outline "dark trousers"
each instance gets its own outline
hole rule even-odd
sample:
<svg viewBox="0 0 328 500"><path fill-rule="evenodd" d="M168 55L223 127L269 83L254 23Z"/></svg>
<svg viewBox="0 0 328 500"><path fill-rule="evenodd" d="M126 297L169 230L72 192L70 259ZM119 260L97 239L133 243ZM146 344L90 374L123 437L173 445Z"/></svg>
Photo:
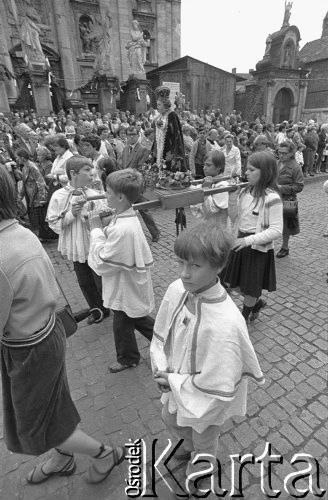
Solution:
<svg viewBox="0 0 328 500"><path fill-rule="evenodd" d="M107 309L103 307L102 293L102 284L101 277L96 274L89 266L87 262L82 263L78 262L73 262L74 268L80 288L90 309L94 308L98 308L103 311Z"/></svg>
<svg viewBox="0 0 328 500"><path fill-rule="evenodd" d="M148 209L140 209L139 212L148 230L152 237L152 238L156 238L159 236L160 232L151 214ZM142 196L140 196L136 201L135 203L140 203L146 201L146 199Z"/></svg>
<svg viewBox="0 0 328 500"><path fill-rule="evenodd" d="M195 166L195 178L196 180L204 178L204 166L196 163Z"/></svg>
<svg viewBox="0 0 328 500"><path fill-rule="evenodd" d="M138 318L130 318L125 312L114 310L113 325L114 337L117 355L117 361L122 364L138 364L140 360L140 354L137 343L134 330L138 331L146 338L151 341L153 335L154 319L149 316L146 316Z"/></svg>

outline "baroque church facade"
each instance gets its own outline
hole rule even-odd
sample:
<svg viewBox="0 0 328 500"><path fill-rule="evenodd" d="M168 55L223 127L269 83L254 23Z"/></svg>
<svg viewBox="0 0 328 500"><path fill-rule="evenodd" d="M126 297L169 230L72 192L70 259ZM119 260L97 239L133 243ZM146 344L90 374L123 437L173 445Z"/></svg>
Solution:
<svg viewBox="0 0 328 500"><path fill-rule="evenodd" d="M180 57L180 40L181 0L0 0L0 111L5 112L15 108L35 108L39 114L46 114L52 109L56 110L63 106L77 106L85 103L90 106L97 105L98 96L96 88L91 82L94 71L96 56L95 39L94 32L103 22L105 11L110 19L111 57L113 72L121 86L128 78L130 71L126 46L131 38L130 33L133 19L138 21L147 45L145 68L146 72ZM28 65L22 42L26 38L31 39L37 48L39 44L44 57L45 63L39 58Z"/></svg>

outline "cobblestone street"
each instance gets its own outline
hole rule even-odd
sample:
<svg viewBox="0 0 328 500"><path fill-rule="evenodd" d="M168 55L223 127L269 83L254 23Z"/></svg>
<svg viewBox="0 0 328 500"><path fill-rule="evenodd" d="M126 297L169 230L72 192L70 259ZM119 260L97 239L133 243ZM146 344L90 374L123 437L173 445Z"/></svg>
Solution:
<svg viewBox="0 0 328 500"><path fill-rule="evenodd" d="M277 279L277 291L268 295L268 305L255 323L250 325L249 332L266 379L265 385L260 387L250 382L247 417L226 421L220 436L220 462L225 465L221 485L228 490L226 498L230 498L231 476L229 455L251 453L259 457L264 451L266 441L272 444L272 453L283 455L282 464L273 464L272 488L281 490L280 500L292 498L284 490L284 478L296 469L289 463L295 453L309 453L320 462L320 487L327 488L324 479L328 468L325 456L327 444L327 286L326 282L328 238L323 238L328 218L327 210L328 200L321 187L327 176L322 175L313 182L307 182L299 198L301 234L291 239L290 256L276 261ZM112 329L112 317L98 325L88 327L84 321L74 336L68 341L67 358L68 376L72 394L82 418L82 429L102 441L121 445L130 439L145 438L149 451L152 440L157 438L162 449L170 436L161 418L160 396L151 376L148 343L137 335L143 358L137 368L114 374L108 372L109 363L116 360ZM39 459L33 457L14 455L6 450L0 425L0 500L122 500L127 498L124 491L128 470L126 461L115 469L108 480L97 486L88 485L83 477L89 462L85 457L77 456L77 472L69 478L56 478L38 486L27 486L25 476ZM178 277L172 251L175 236L174 211L153 210L154 216L162 232L160 242L151 245L155 263L152 274L157 308L169 283ZM56 272L74 311L86 307L71 265L58 254L55 243L45 245L55 267ZM260 464L249 464L243 471L243 495L246 500L257 500L268 498L260 490ZM159 499L173 498L162 480L157 483L157 494ZM237 295L232 295L239 307L241 302ZM187 210L187 220L190 225L193 219ZM177 476L182 478L183 470L177 469ZM0 405L0 416L2 421L2 409ZM276 250L281 247L278 240ZM305 498L316 498L310 494Z"/></svg>

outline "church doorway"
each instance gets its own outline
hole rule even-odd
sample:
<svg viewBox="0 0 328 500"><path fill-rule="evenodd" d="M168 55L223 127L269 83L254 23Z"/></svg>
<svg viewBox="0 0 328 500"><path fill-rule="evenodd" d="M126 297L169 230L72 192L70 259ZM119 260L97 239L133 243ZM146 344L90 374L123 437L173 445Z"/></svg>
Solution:
<svg viewBox="0 0 328 500"><path fill-rule="evenodd" d="M275 98L273 112L273 123L275 124L280 123L286 120L290 120L291 108L293 105L293 96L290 90L286 88L283 88L278 91Z"/></svg>

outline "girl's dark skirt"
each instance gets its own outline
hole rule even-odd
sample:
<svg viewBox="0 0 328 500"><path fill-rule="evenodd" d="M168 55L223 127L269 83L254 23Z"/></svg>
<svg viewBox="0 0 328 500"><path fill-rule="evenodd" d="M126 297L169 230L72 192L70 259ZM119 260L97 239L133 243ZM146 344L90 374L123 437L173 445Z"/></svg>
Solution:
<svg viewBox="0 0 328 500"><path fill-rule="evenodd" d="M61 321L57 318L52 331L43 341L34 346L14 348L1 345L1 361L4 425L4 437L8 449L13 452L34 455L40 455L64 442L73 432L80 421L80 416L71 398L67 378L65 364L66 336Z"/></svg>
<svg viewBox="0 0 328 500"><path fill-rule="evenodd" d="M255 250L249 246L237 251L233 251L230 253L227 266L221 274L222 281L228 284L232 288L239 288L242 294L257 298L261 296L263 288L270 292L276 290L276 279L274 255L273 249L263 252ZM239 234L238 237L244 237L249 234Z"/></svg>

